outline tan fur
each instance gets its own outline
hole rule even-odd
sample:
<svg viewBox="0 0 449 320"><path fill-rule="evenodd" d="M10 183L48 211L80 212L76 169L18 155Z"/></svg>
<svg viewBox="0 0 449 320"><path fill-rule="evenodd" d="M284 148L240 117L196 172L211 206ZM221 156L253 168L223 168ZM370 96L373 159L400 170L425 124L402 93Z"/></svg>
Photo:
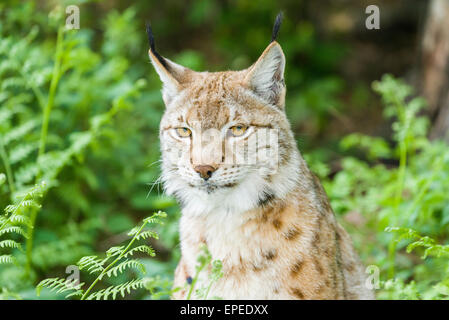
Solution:
<svg viewBox="0 0 449 320"><path fill-rule="evenodd" d="M284 111L285 89L283 82L284 59L282 50L277 42L272 42L255 64L246 70L211 73L188 70L167 60L168 70L160 63L150 50L150 57L164 84L163 96L167 109L161 122L161 141L163 160L163 175L167 191L179 199L183 211L180 228L182 258L175 272L174 286L182 288L172 296L176 299L185 299L187 292L187 279L195 275L196 260L202 244L206 244L213 258L222 260L224 276L212 286L210 296L216 296L226 299L370 299L374 297L372 292L366 288L364 270L354 250L349 236L336 220L326 195L319 181L309 170L299 152ZM222 162L228 154L214 157L215 151L209 158L200 160L217 168L207 192L201 189L204 183L193 170L199 148L198 135L208 129L222 130L231 123L245 123L255 132L267 128L278 129L279 169L275 172L257 174L250 167ZM193 133L190 139L180 139L172 136L172 128L190 127ZM224 139L224 144L243 145L247 139ZM197 285L208 284L207 276L201 276ZM272 68L272 72L266 80L263 68ZM263 199L264 191L272 194ZM265 91L257 91L257 86L263 87Z"/></svg>

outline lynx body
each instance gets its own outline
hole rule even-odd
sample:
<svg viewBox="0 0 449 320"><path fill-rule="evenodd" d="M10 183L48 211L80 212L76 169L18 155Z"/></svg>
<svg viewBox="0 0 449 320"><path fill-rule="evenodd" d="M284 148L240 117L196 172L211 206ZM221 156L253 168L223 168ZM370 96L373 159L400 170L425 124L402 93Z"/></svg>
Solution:
<svg viewBox="0 0 449 320"><path fill-rule="evenodd" d="M162 95L167 108L160 124L160 134L162 154L162 177L166 193L176 197L182 209L180 232L182 257L176 270L174 286L180 288L172 297L178 299L186 298L190 280L194 276L201 245L205 243L213 259L222 260L223 277L211 286L209 295L227 299L372 299L374 293L366 288L364 270L353 248L350 237L337 222L326 195L319 181L309 170L298 149L285 113L284 55L280 45L275 40L280 21L277 20L272 41L256 62L246 70L219 72L195 72L160 56L156 51L150 28L150 58L163 83ZM259 143L251 143L257 135L268 130L276 133L276 140ZM270 158L248 163L241 160L250 158L252 154L275 149ZM198 279L196 287L208 286L207 270Z"/></svg>

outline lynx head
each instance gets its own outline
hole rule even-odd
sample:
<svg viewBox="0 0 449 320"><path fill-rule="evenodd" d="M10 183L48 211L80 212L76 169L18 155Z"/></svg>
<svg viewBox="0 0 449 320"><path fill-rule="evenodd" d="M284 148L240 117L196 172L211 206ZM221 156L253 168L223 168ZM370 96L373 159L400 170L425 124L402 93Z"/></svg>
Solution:
<svg viewBox="0 0 449 320"><path fill-rule="evenodd" d="M150 26L148 30L150 44L149 57L163 84L162 95L166 108L160 124L160 135L162 155L162 176L166 192L176 197L185 211L190 211L198 214L211 212L219 208L231 212L241 212L265 205L273 199L285 196L295 182L298 159L299 155L284 111L285 95L286 91L284 81L285 56L276 38L281 20L280 14L274 26L272 40L257 61L247 69L239 71L211 72L197 72L175 63L159 55L155 48Z"/></svg>

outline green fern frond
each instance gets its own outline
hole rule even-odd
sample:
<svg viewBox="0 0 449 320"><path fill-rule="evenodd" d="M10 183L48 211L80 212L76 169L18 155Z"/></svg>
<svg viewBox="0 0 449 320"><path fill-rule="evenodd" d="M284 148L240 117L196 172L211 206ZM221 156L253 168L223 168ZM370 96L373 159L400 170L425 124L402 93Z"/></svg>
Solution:
<svg viewBox="0 0 449 320"><path fill-rule="evenodd" d="M424 259L431 255L436 257L449 256L449 245L442 245L438 244L435 240L427 236L423 236L413 229L407 228L391 227L387 227L384 231L390 232L394 232L400 235L395 241L398 242L402 240L415 240L407 246L406 250L409 253L416 249L420 247L424 248L424 253L422 257Z"/></svg>
<svg viewBox="0 0 449 320"><path fill-rule="evenodd" d="M24 144L20 144L16 146L9 151L9 160L11 165L13 165L23 160L28 157L31 153L37 150L38 145L35 143L26 143Z"/></svg>
<svg viewBox="0 0 449 320"><path fill-rule="evenodd" d="M23 215L18 214L11 216L10 220L11 222L11 223L24 225L28 226L30 222L30 221L29 217ZM36 203L35 203L35 207L41 207Z"/></svg>
<svg viewBox="0 0 449 320"><path fill-rule="evenodd" d="M106 251L106 257L102 259L95 255L82 257L77 264L80 270L87 270L90 274L95 273L99 273L95 279L85 291L81 290L81 286L74 289L77 289L65 298L78 296L82 300L102 299L106 300L111 296L113 300L119 295L122 297L134 290L145 287L146 279L134 279L119 285L109 286L108 288L93 292L93 290L97 283L105 278L117 277L119 275L130 269L136 269L145 274L146 272L144 264L138 260L126 258L137 252L147 253L151 256L156 255L152 247L146 245L132 246L139 239L144 239L150 237L155 237L155 233L145 229L148 223L158 221L160 217L165 217L164 213L159 212L150 217L152 219L145 219L141 225L130 232L133 236L129 241L127 245L115 246ZM65 291L64 287L65 283L64 279L55 278L51 278L40 283L37 289L41 289L43 287L47 287L61 292Z"/></svg>
<svg viewBox="0 0 449 320"><path fill-rule="evenodd" d="M5 213L2 217L0 225L0 235L8 233L14 233L22 235L26 238L28 234L20 227L28 224L28 217L22 214L25 209L33 207L38 207L41 205L35 200L42 195L42 190L46 183L42 183L34 186L19 194L17 197L19 200L17 203L9 205L5 208Z"/></svg>
<svg viewBox="0 0 449 320"><path fill-rule="evenodd" d="M0 241L0 248L21 248L21 244L13 240L8 239L6 240Z"/></svg>
<svg viewBox="0 0 449 320"><path fill-rule="evenodd" d="M19 234L26 238L27 236L26 232L20 227L18 226L11 226L9 227L5 227L7 228L0 229L0 236L9 233L14 233Z"/></svg>
<svg viewBox="0 0 449 320"><path fill-rule="evenodd" d="M8 122L13 116L13 115L17 112L12 109L5 108L1 108L3 109L0 109L0 126L2 126ZM0 98L0 103L2 99L3 101L3 97L7 99L8 97L5 92L1 93L3 94Z"/></svg>
<svg viewBox="0 0 449 320"><path fill-rule="evenodd" d="M38 125L38 121L34 120L30 120L8 132L8 133L4 135L3 142L6 147L10 142L18 140L22 138L32 130Z"/></svg>
<svg viewBox="0 0 449 320"><path fill-rule="evenodd" d="M123 299L126 293L129 294L134 290L140 289L145 287L145 279L134 279L119 285L109 287L105 289L100 290L91 294L87 298L87 300L107 300L111 295L114 301L119 293Z"/></svg>
<svg viewBox="0 0 449 320"><path fill-rule="evenodd" d="M155 252L153 248L147 245L140 245L128 251L124 256L125 258L129 256L132 256L134 253L139 252L145 253L152 257L156 256L155 255Z"/></svg>
<svg viewBox="0 0 449 320"><path fill-rule="evenodd" d="M24 200L19 203L15 205L9 205L5 208L5 212L9 214L14 213L16 213L17 216L21 209L35 207L39 208L41 206L37 202L31 199L29 200Z"/></svg>
<svg viewBox="0 0 449 320"><path fill-rule="evenodd" d="M21 87L23 88L26 87L26 82L23 78L19 77L9 77L11 78L4 79L2 83L1 88L3 90L11 89Z"/></svg>
<svg viewBox="0 0 449 320"><path fill-rule="evenodd" d="M108 276L106 277L111 277L112 275L115 277L119 274L124 272L127 269L133 268L137 269L143 273L145 273L146 272L145 267L140 261L136 260L125 260L109 270L104 274Z"/></svg>
<svg viewBox="0 0 449 320"><path fill-rule="evenodd" d="M46 288L57 293L63 293L69 291L76 291L66 296L66 298L74 295L78 295L83 292L81 289L84 283L78 283L73 280L64 279L60 278L49 278L42 281L37 285L36 290L36 294L40 297L41 289Z"/></svg>
<svg viewBox="0 0 449 320"><path fill-rule="evenodd" d="M158 212L149 217L145 218L144 221L145 222L152 224L163 224L163 219L167 217L167 215L165 212L159 211Z"/></svg>
<svg viewBox="0 0 449 320"><path fill-rule="evenodd" d="M142 240L150 238L159 239L159 235L155 232L150 230L147 230L140 233L136 236L136 240Z"/></svg>
<svg viewBox="0 0 449 320"><path fill-rule="evenodd" d="M101 259L96 256L86 256L81 258L77 264L79 266L80 270L87 269L87 270L90 274L95 273L100 272L104 270L103 266L107 260L108 259Z"/></svg>
<svg viewBox="0 0 449 320"><path fill-rule="evenodd" d="M15 65L11 64L9 60L5 59L0 64L0 76L1 76L7 72L16 70L16 69Z"/></svg>
<svg viewBox="0 0 449 320"><path fill-rule="evenodd" d="M127 234L129 236L133 236L137 234L141 229L140 226L135 226L137 227L133 227Z"/></svg>
<svg viewBox="0 0 449 320"><path fill-rule="evenodd" d="M112 257L117 256L123 253L125 246L114 246L116 247L112 247L106 251L107 258L108 257Z"/></svg>
<svg viewBox="0 0 449 320"><path fill-rule="evenodd" d="M93 133L90 131L86 131L84 132L79 132L73 133L70 137L73 142L69 149L72 154L78 154L88 146L92 141L94 137Z"/></svg>
<svg viewBox="0 0 449 320"><path fill-rule="evenodd" d="M0 258L0 264L10 264L15 262L14 256L13 258L11 255L1 255Z"/></svg>
<svg viewBox="0 0 449 320"><path fill-rule="evenodd" d="M400 237L402 239L413 239L420 238L420 237L419 233L412 229L399 227L389 227L385 228L386 233L387 232L392 232L397 233Z"/></svg>
<svg viewBox="0 0 449 320"><path fill-rule="evenodd" d="M145 224L163 224L163 218L166 218L166 213L161 211L157 211L159 212L155 213L149 217L148 217L143 220ZM129 236L133 236L137 234L141 229L141 228L142 227L139 226L132 228L128 233ZM158 235L157 234L153 232L154 233L149 233L144 235L139 239L144 239L150 237L154 237L152 238L158 239Z"/></svg>
<svg viewBox="0 0 449 320"><path fill-rule="evenodd" d="M19 185L24 185L29 183L33 181L38 174L39 172L39 167L37 163L33 162L34 163L28 163L22 166L17 169L14 175L14 177L16 181Z"/></svg>

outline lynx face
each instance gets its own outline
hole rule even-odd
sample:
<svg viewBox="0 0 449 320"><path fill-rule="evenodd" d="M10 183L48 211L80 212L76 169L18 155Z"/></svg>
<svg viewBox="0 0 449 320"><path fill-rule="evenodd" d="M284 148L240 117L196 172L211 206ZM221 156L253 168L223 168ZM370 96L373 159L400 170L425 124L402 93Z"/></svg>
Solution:
<svg viewBox="0 0 449 320"><path fill-rule="evenodd" d="M162 170L164 185L167 193L175 196L184 208L188 207L197 213L206 213L218 206L229 211L249 210L287 192L290 184L285 182L287 172L295 161L295 145L284 110L285 87L283 78L285 59L280 45L274 40L266 49L256 63L244 70L211 73L207 72L195 72L158 55L153 48L149 53L151 60L163 83L162 95L166 106L166 111L161 121L160 132L162 155ZM276 184L281 177L284 182Z"/></svg>

